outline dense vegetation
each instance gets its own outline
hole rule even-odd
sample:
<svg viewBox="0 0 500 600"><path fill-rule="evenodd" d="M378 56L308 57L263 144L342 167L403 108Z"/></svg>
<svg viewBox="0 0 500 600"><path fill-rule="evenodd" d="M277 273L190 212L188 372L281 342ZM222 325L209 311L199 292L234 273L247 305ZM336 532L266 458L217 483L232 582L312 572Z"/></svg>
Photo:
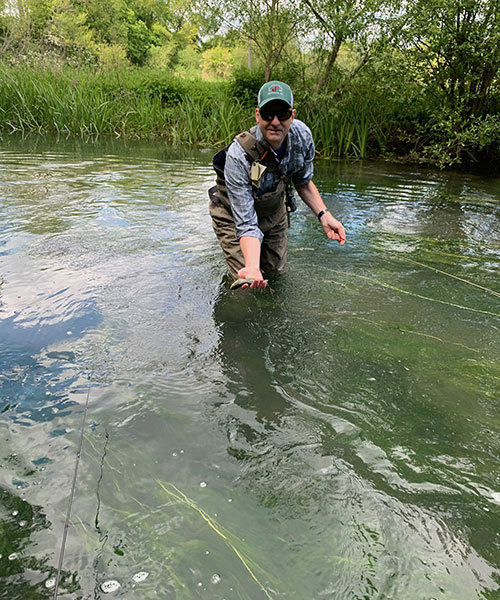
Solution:
<svg viewBox="0 0 500 600"><path fill-rule="evenodd" d="M320 154L327 157L390 155L442 165L498 162L500 155L500 0L366 0L360 3L355 0L264 0L256 4L243 0L184 0L0 0L0 128L9 131L52 131L85 135L109 134L143 136L161 135L173 142L220 144L250 123L256 92L265 79L278 78L288 81L294 89L299 116L312 127Z"/></svg>

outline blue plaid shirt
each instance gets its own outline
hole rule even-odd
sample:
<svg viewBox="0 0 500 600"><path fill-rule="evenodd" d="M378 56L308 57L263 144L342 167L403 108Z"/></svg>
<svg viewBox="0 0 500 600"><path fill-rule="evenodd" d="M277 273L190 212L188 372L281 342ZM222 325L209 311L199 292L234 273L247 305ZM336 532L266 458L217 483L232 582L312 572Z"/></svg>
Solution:
<svg viewBox="0 0 500 600"><path fill-rule="evenodd" d="M275 189L279 182L279 174L266 170L262 177L259 189L253 188L250 177L250 169L251 165L244 150L234 139L227 152L224 174L228 194L234 219L237 238L244 236L256 237L262 242L264 236L258 225L258 221L254 206L253 191L257 196ZM300 120L294 119L292 123L286 140L287 150L279 165L280 174L288 174L295 186L307 184L313 177L313 160L315 153L314 143L310 129ZM256 139L265 147L274 153L274 151L264 139L258 125L255 134Z"/></svg>

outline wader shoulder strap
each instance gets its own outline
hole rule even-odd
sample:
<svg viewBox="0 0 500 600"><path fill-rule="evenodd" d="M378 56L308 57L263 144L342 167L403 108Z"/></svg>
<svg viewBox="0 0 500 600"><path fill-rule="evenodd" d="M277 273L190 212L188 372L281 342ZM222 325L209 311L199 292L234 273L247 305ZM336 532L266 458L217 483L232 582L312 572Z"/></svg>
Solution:
<svg viewBox="0 0 500 600"><path fill-rule="evenodd" d="M252 131L245 131L236 136L236 139L245 152L248 158L252 161L251 166L250 176L253 186L258 189L260 187L260 183L262 176L267 168L261 161L267 156L268 150L261 144L257 140L253 134L256 130Z"/></svg>
<svg viewBox="0 0 500 600"><path fill-rule="evenodd" d="M268 152L264 146L258 142L255 136L249 131L245 131L237 135L235 138L244 150L250 157L253 161L259 161L263 159Z"/></svg>

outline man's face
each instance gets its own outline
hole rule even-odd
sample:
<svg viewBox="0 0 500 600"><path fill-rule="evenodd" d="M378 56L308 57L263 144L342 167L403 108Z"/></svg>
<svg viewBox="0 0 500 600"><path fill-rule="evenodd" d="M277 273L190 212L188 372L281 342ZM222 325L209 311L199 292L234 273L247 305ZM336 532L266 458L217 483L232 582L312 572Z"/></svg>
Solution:
<svg viewBox="0 0 500 600"><path fill-rule="evenodd" d="M296 113L295 109L291 109L287 103L279 100L273 100L260 109L256 108L255 114L256 120L264 138L270 145L275 150L281 146L287 135Z"/></svg>

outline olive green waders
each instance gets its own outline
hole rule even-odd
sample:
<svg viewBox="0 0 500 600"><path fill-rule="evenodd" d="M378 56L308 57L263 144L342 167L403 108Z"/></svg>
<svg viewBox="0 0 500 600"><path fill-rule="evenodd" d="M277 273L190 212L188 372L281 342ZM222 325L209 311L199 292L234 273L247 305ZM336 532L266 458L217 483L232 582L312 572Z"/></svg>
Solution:
<svg viewBox="0 0 500 600"><path fill-rule="evenodd" d="M285 268L287 257L287 235L288 223L286 207L283 201L277 211L270 215L258 218L258 225L264 236L261 246L260 265L261 271L267 275L270 272L282 272ZM239 241L236 235L233 216L230 210L215 196L213 201L213 194L210 194L209 210L212 220L212 225L221 247L230 273L234 280L238 278L237 271L245 266L244 260Z"/></svg>

